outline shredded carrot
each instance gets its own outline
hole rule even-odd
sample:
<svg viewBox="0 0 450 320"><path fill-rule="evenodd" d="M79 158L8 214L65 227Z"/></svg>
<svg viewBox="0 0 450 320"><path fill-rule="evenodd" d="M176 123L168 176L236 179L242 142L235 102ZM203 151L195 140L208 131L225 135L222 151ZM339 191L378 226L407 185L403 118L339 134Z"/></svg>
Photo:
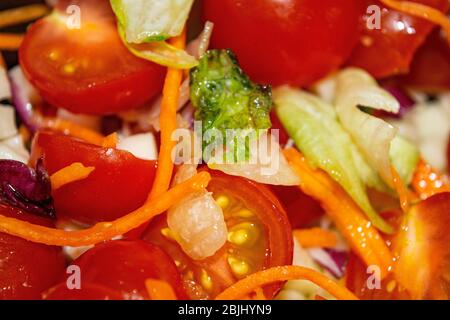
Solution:
<svg viewBox="0 0 450 320"><path fill-rule="evenodd" d="M394 187L399 197L400 203L402 209L405 213L409 211L412 198L412 196L409 191L408 189L401 179L396 169L392 166L391 167L391 172L393 177L393 181Z"/></svg>
<svg viewBox="0 0 450 320"><path fill-rule="evenodd" d="M116 148L119 140L118 137L117 133L112 133L104 138L102 145L102 147L107 148Z"/></svg>
<svg viewBox="0 0 450 320"><path fill-rule="evenodd" d="M172 133L177 129L177 106L179 102L179 90L183 76L183 70L172 68L168 68L163 91L163 97L161 105L160 119L161 135L161 142L158 160L158 165L152 190L149 196L149 199L153 199L163 193L169 188L173 172L174 165L172 159L172 152L176 145L176 141L172 141ZM179 36L171 39L171 44L179 49L184 49L186 40L186 30L184 29L183 33Z"/></svg>
<svg viewBox="0 0 450 320"><path fill-rule="evenodd" d="M147 279L145 282L146 287L150 300L177 300L176 294L175 293L171 285L165 281L154 279Z"/></svg>
<svg viewBox="0 0 450 320"><path fill-rule="evenodd" d="M357 297L346 288L340 286L335 282L324 275L314 270L297 266L280 266L264 270L254 273L235 283L229 287L217 296L215 300L236 300L241 298L261 287L278 281L297 280L308 280L312 282L325 290L336 298L342 300L357 300Z"/></svg>
<svg viewBox="0 0 450 320"><path fill-rule="evenodd" d="M0 33L0 50L17 50L20 46L23 40L24 35L20 34L4 33Z"/></svg>
<svg viewBox="0 0 450 320"><path fill-rule="evenodd" d="M84 141L95 145L102 146L105 140L104 136L92 130L79 125L74 123L70 121L57 118L44 118L41 124L41 127L51 129L80 139Z"/></svg>
<svg viewBox="0 0 450 320"><path fill-rule="evenodd" d="M0 28L2 28L34 20L43 16L47 14L49 10L48 10L47 6L39 4L25 6L13 9L5 10L0 12Z"/></svg>
<svg viewBox="0 0 450 320"><path fill-rule="evenodd" d="M353 249L367 265L374 265L379 266L382 271L382 277L384 278L392 268L393 258L385 242L380 235L377 229L373 227L371 223L349 195L343 190L341 186L321 170L310 168L305 159L297 150L291 148L285 150L285 155L292 167L300 177L301 181L300 187L303 192L318 200L321 204L327 213L350 244Z"/></svg>
<svg viewBox="0 0 450 320"><path fill-rule="evenodd" d="M95 167L85 167L82 163L76 162L52 174L50 178L51 182L52 190L56 190L67 184L85 179L95 170Z"/></svg>
<svg viewBox="0 0 450 320"><path fill-rule="evenodd" d="M440 174L430 165L421 159L418 165L414 174L412 182L412 186L414 190L422 200L424 200L436 194L446 192L450 192L450 183L448 177Z"/></svg>
<svg viewBox="0 0 450 320"><path fill-rule="evenodd" d="M317 300L321 301L328 300L323 297L324 296L318 295L316 294L315 296L315 300Z"/></svg>
<svg viewBox="0 0 450 320"><path fill-rule="evenodd" d="M446 14L432 7L419 3L408 1L384 0L379 0L386 6L398 11L417 17L422 18L433 23L441 26L446 33L449 44L450 44L450 21L446 15Z"/></svg>
<svg viewBox="0 0 450 320"><path fill-rule="evenodd" d="M337 238L336 234L330 231L319 228L311 228L309 229L304 229L294 230L293 233L294 236L299 242L303 248L311 248L315 247L328 248L332 248L336 246L337 242Z"/></svg>
<svg viewBox="0 0 450 320"><path fill-rule="evenodd" d="M140 208L114 221L98 223L90 228L84 230L72 231L61 230L32 224L28 222L0 215L0 232L16 236L33 242L59 246L70 246L75 247L92 245L109 240L117 236L122 235L138 227L151 219L155 216L164 212L182 198L189 194L206 188L211 178L207 172L201 172L192 178L176 186L152 201L145 204Z"/></svg>

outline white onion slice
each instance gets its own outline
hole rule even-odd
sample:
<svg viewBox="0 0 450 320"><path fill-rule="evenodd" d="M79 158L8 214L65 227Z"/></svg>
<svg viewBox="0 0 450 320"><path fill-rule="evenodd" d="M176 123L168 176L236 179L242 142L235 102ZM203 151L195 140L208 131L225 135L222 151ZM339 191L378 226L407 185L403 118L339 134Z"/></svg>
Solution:
<svg viewBox="0 0 450 320"><path fill-rule="evenodd" d="M155 137L152 133L143 133L129 136L120 140L116 148L122 150L129 152L139 159L148 160L157 160L158 154Z"/></svg>

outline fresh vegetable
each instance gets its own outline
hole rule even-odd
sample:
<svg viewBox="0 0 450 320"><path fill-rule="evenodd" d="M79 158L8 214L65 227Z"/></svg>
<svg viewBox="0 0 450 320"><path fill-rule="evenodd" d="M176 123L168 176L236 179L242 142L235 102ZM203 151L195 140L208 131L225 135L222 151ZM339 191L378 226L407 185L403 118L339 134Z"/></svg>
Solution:
<svg viewBox="0 0 450 320"><path fill-rule="evenodd" d="M385 183L389 186L393 187L393 179L391 171L391 163L395 165L396 170L400 173L405 183L409 183L410 178L419 158L418 150L413 146L402 140L394 141L397 137L397 129L388 123L361 110L360 107L371 108L397 113L399 109L399 102L386 91L380 88L374 79L368 74L362 70L349 68L338 73L335 103L338 116L344 128L348 131L367 161L378 173ZM392 156L395 160L391 161Z"/></svg>
<svg viewBox="0 0 450 320"><path fill-rule="evenodd" d="M28 31L19 52L20 63L26 76L37 89L44 99L54 106L64 108L74 113L95 114L99 115L108 114L140 107L151 100L162 88L164 73L164 68L155 64L133 56L122 43L117 32L115 17L107 0L82 0L72 1L64 0L59 2L52 14L34 23ZM66 9L69 4L78 5L82 13L82 21L79 29L75 27L68 27L70 17L66 16Z"/></svg>
<svg viewBox="0 0 450 320"><path fill-rule="evenodd" d="M375 78L382 78L394 75L407 73L416 51L424 42L427 36L433 28L434 24L420 17L416 17L391 8L387 8L381 1L366 0L361 2L365 5L365 9L374 4L382 8L381 15L379 20L380 24L379 28L374 27L368 20L370 16L373 23L374 12L367 12L360 21L360 27L363 31L361 39L348 62L350 65L362 68L371 73ZM450 6L447 0L415 0L413 1L433 8L437 8L442 12L446 12ZM425 14L429 16L427 10L420 9L420 13ZM391 3L397 2L401 7L403 1L388 1Z"/></svg>
<svg viewBox="0 0 450 320"><path fill-rule="evenodd" d="M374 224L383 231L389 231L390 227L380 218L372 207L367 196L365 188L366 185L383 187L376 174L364 161L347 133L338 122L336 113L332 106L324 102L318 98L308 93L288 87L281 87L274 91L274 97L277 115L310 164L324 170L345 189L348 193L363 210ZM363 167L364 175L360 174Z"/></svg>
<svg viewBox="0 0 450 320"><path fill-rule="evenodd" d="M349 255L347 251L332 249L313 248L309 250L310 257L320 266L326 269L331 274L338 279L342 278L345 274L347 264Z"/></svg>
<svg viewBox="0 0 450 320"><path fill-rule="evenodd" d="M311 269L297 266L282 266L280 267L275 267L257 272L241 280L228 288L219 295L216 299L219 300L233 300L242 298L251 293L259 287L278 281L288 280L303 279L311 281L327 291L338 299L343 300L357 300L356 296L344 287L340 286L332 280L320 273Z"/></svg>
<svg viewBox="0 0 450 320"><path fill-rule="evenodd" d="M181 278L176 266L172 259L162 250L158 247L144 241L128 241L121 240L117 241L111 241L98 245L85 253L73 262L73 265L77 265L82 271L81 284L83 288L83 282L102 286L119 293L124 300L137 300L148 299L146 284L147 279L156 279L166 281L174 290L178 299L187 299L187 296L183 288Z"/></svg>
<svg viewBox="0 0 450 320"><path fill-rule="evenodd" d="M73 182L82 180L87 178L95 169L94 167L85 167L82 163L76 162L54 173L50 178L53 191L58 189L68 184Z"/></svg>
<svg viewBox="0 0 450 320"><path fill-rule="evenodd" d="M193 299L213 298L223 290L238 280L258 270L274 266L290 264L292 257L292 237L289 222L285 212L273 193L263 185L240 177L229 176L217 171L211 171L212 179L207 189L212 195L218 205L222 208L228 231L228 241L215 255L203 260L194 260L185 254L179 244L175 241L176 237L168 227L166 216L158 217L152 221L145 235L145 239L160 246L175 260L179 262L178 267L182 274L189 296ZM267 297L271 297L280 289L280 284L266 287L264 291Z"/></svg>
<svg viewBox="0 0 450 320"><path fill-rule="evenodd" d="M48 13L48 9L47 6L40 4L35 4L33 5L25 6L17 8L6 10L0 12L0 28L2 28L13 25L34 20Z"/></svg>
<svg viewBox="0 0 450 320"><path fill-rule="evenodd" d="M330 231L316 227L316 228L294 230L293 234L296 239L303 248L334 248L337 244L337 238L336 234Z"/></svg>
<svg viewBox="0 0 450 320"><path fill-rule="evenodd" d="M402 287L409 291L412 299L421 299L425 298L434 299L449 299L450 295L449 284L449 280L446 276L450 267L448 259L450 253L449 248L450 239L448 229L450 222L449 214L450 210L450 193L446 192L433 196L413 207L406 217L400 233L397 237L394 247L399 256L395 271L396 278ZM420 269L414 268L420 260Z"/></svg>
<svg viewBox="0 0 450 320"><path fill-rule="evenodd" d="M430 165L421 159L416 169L414 175L412 182L412 186L414 190L421 199L424 200L436 194L446 192L450 192L450 182L448 177L439 173Z"/></svg>
<svg viewBox="0 0 450 320"><path fill-rule="evenodd" d="M0 299L4 300L33 299L40 299L40 293L56 283L65 269L65 261L62 252L60 248L33 243L23 239L0 232L0 275ZM52 226L52 221L0 203L0 215L17 219L26 222L44 226Z"/></svg>
<svg viewBox="0 0 450 320"><path fill-rule="evenodd" d="M138 0L111 0L111 5L117 16L120 23L124 26L126 39L128 43L139 43L157 41L163 41L175 36L179 36L182 32L194 0L158 0L154 1Z"/></svg>
<svg viewBox="0 0 450 320"><path fill-rule="evenodd" d="M365 9L360 1L354 0L290 0L286 1L264 0L249 0L245 1L231 0L205 0L203 4L205 19L213 22L216 27L212 37L212 48L230 48L237 54L245 71L256 81L276 85L288 84L298 86L307 86L336 69L348 58L357 42L359 36L358 25L359 18ZM324 19L324 12L333 12Z"/></svg>
<svg viewBox="0 0 450 320"><path fill-rule="evenodd" d="M288 149L284 151L288 160L301 179L301 183L299 187L307 194L319 201L327 214L328 214L354 251L364 262L366 266L375 265L379 266L381 270L381 277L384 279L392 268L393 260L392 254L376 228L365 218L363 213L356 204L353 199L348 196L344 189L323 171L309 167L305 159L299 152L294 149Z"/></svg>
<svg viewBox="0 0 450 320"><path fill-rule="evenodd" d="M114 221L98 223L88 229L72 231L59 230L28 223L12 218L7 217L0 215L0 231L12 235L17 236L30 241L50 245L78 247L92 245L107 241L115 237L120 236L140 226L156 216L162 213L175 204L177 199L185 196L193 192L199 191L205 188L210 180L210 174L203 172L185 182L171 189L152 202L147 202L140 208Z"/></svg>
<svg viewBox="0 0 450 320"><path fill-rule="evenodd" d="M111 4L118 20L118 31L126 47L136 56L166 66L176 68L189 69L197 65L196 59L188 54L181 48L177 48L164 41L168 38L178 36L181 34L187 19L193 0L167 0L150 1L140 0L136 1L122 0L111 0Z"/></svg>
<svg viewBox="0 0 450 320"><path fill-rule="evenodd" d="M11 160L0 160L0 203L5 203L34 214L46 217L55 218L55 209L51 193L50 179L44 167L42 160L37 161L35 170L20 162Z"/></svg>
<svg viewBox="0 0 450 320"><path fill-rule="evenodd" d="M239 66L235 56L230 50L210 50L200 59L199 66L191 70L191 101L196 109L195 119L202 122L203 133L209 130L219 130L224 140L227 134L226 130L241 129L265 130L271 127L269 112L272 104L270 87L258 85L252 82ZM238 157L243 154L248 158L248 141L243 148L239 143L234 152L230 151L232 155ZM213 136L210 141L205 141L204 147L217 143L221 145L222 141L216 141ZM237 133L234 139L238 140L240 134L246 133Z"/></svg>
<svg viewBox="0 0 450 320"><path fill-rule="evenodd" d="M156 162L138 159L128 152L110 148L105 148L86 143L68 136L50 132L39 132L34 139L32 150L32 161L43 156L45 167L51 175L75 162L81 162L84 166L96 168L86 179L70 183L54 191L55 207L60 217L66 217L86 223L91 223L114 220L142 206L146 200L152 186L156 169Z"/></svg>

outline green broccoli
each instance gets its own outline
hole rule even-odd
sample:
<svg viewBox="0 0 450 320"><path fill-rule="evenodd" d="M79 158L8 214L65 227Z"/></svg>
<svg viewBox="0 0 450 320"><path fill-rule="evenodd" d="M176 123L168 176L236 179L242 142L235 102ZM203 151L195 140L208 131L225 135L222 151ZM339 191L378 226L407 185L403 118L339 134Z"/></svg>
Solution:
<svg viewBox="0 0 450 320"><path fill-rule="evenodd" d="M264 86L253 83L240 67L234 53L229 50L209 50L199 61L199 65L191 70L191 87L190 91L191 101L196 110L195 117L197 121L202 121L203 131L211 129L218 129L225 137L227 129L245 129L266 130L272 127L269 114L272 106L272 95L270 86ZM203 147L207 147L204 142Z"/></svg>

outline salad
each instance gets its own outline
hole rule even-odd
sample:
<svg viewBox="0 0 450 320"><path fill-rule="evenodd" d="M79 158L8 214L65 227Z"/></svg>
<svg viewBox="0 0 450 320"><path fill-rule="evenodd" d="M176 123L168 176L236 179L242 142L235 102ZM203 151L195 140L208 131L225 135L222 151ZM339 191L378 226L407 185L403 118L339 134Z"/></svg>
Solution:
<svg viewBox="0 0 450 320"><path fill-rule="evenodd" d="M450 141L450 2L446 0L202 0L62 0L14 7L7 4L0 14L0 244L0 299L93 300L280 300L427 299L446 300L450 298Z"/></svg>

